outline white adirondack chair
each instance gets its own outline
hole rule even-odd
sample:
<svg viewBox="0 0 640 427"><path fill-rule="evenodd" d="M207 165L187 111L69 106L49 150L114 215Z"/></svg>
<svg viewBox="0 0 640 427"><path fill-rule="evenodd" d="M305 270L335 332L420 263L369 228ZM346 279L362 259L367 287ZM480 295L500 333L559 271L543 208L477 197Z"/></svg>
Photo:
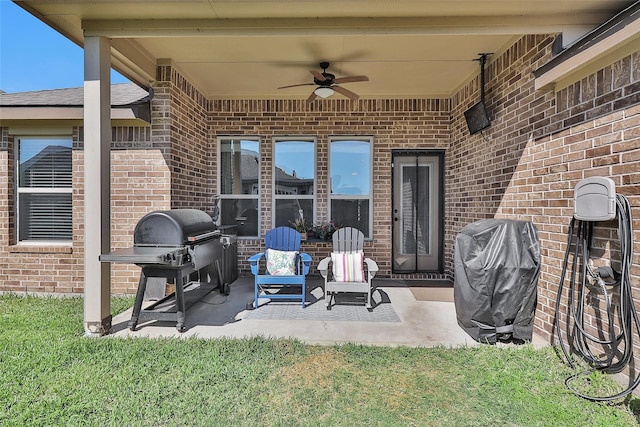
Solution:
<svg viewBox="0 0 640 427"><path fill-rule="evenodd" d="M378 270L378 265L374 260L364 257L364 234L358 229L351 227L344 227L336 231L333 235L333 250L331 257L327 257L320 261L318 268L324 279L324 287L326 307L330 311L335 294L344 292L353 293L366 293L366 308L372 310L371 298L372 288L372 280Z"/></svg>

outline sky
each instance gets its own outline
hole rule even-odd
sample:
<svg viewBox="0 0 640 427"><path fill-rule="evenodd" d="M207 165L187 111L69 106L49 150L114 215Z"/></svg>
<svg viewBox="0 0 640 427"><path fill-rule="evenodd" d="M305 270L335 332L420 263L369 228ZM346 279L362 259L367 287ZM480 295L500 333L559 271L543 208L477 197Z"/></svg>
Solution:
<svg viewBox="0 0 640 427"><path fill-rule="evenodd" d="M82 87L84 83L83 68L84 59L83 49L9 0L0 0L0 90L10 93L51 89L78 87ZM128 82L127 78L112 70L111 75L111 83L119 83Z"/></svg>

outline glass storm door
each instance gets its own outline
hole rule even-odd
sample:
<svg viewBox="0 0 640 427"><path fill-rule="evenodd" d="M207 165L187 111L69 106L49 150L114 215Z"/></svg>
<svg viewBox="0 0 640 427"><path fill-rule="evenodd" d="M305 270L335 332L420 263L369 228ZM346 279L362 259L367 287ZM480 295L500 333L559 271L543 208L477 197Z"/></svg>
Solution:
<svg viewBox="0 0 640 427"><path fill-rule="evenodd" d="M443 202L443 174L444 153L440 151L421 151L419 152L394 152L392 165L393 171L393 207L393 272L398 273L425 272L442 272L443 226L442 222Z"/></svg>

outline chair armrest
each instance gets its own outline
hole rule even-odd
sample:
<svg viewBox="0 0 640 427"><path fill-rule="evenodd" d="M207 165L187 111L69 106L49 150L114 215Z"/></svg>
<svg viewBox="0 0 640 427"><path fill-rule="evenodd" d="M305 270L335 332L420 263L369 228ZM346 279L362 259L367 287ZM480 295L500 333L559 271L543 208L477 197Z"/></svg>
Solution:
<svg viewBox="0 0 640 427"><path fill-rule="evenodd" d="M312 260L311 256L306 253L300 253L299 255L302 262L303 272L304 275L306 276L309 272Z"/></svg>
<svg viewBox="0 0 640 427"><path fill-rule="evenodd" d="M373 260L369 258L365 258L364 261L367 265L367 270L370 277L371 278L373 278L379 269L377 263Z"/></svg>
<svg viewBox="0 0 640 427"><path fill-rule="evenodd" d="M321 274L323 278L327 279L329 267L329 262L330 264L331 258L329 257L325 257L327 258L322 259L318 265L318 267L317 267Z"/></svg>
<svg viewBox="0 0 640 427"><path fill-rule="evenodd" d="M264 253L260 252L252 256L248 259L251 268L252 274L257 275L259 274L259 263L260 259L264 257Z"/></svg>

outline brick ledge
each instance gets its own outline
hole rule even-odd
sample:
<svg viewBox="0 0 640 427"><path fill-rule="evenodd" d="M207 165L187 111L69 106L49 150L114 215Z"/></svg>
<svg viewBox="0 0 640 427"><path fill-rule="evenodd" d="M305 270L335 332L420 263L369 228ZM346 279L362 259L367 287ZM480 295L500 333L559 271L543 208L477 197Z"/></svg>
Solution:
<svg viewBox="0 0 640 427"><path fill-rule="evenodd" d="M73 247L69 246L54 246L20 245L13 245L8 248L9 253L58 253L69 254L73 253Z"/></svg>

